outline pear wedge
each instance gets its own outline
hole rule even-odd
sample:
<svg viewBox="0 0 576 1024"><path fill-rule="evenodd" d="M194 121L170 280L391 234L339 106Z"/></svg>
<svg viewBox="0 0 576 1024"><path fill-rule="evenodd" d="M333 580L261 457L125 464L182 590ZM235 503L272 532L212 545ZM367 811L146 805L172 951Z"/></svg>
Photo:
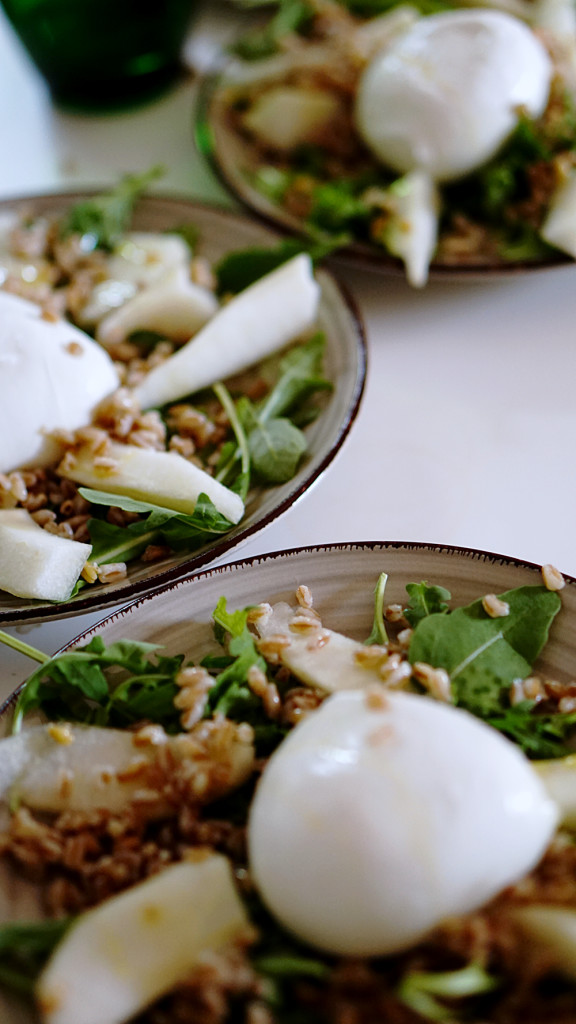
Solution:
<svg viewBox="0 0 576 1024"><path fill-rule="evenodd" d="M233 523L239 522L244 512L244 504L241 498L206 472L175 452L160 451L113 443L106 448L111 464L105 467L95 466L92 451L82 448L64 459L58 470L61 475L85 486L128 497L191 515L201 493L206 494L220 513Z"/></svg>
<svg viewBox="0 0 576 1024"><path fill-rule="evenodd" d="M246 913L235 888L229 863L222 855L214 854L196 862L185 862L168 868L156 876L107 901L81 917L65 936L39 978L36 995L44 1024L121 1024L171 989L191 971L205 952L219 949L240 934L247 924Z"/></svg>
<svg viewBox="0 0 576 1024"><path fill-rule="evenodd" d="M365 645L337 632L324 628L320 623L310 619L310 626L306 628L296 625L292 627L293 620L300 617L300 612L284 602L280 602L271 607L270 612L261 616L253 625L261 639L279 637L290 642L279 649L280 661L299 679L306 684L328 693L344 690L362 689L374 682L383 683L378 668L363 657L369 649Z"/></svg>
<svg viewBox="0 0 576 1024"><path fill-rule="evenodd" d="M58 536L42 529L24 509L1 509L0 514L0 588L15 596L50 601L64 601L68 599L92 550L91 545Z"/></svg>
<svg viewBox="0 0 576 1024"><path fill-rule="evenodd" d="M135 395L143 409L162 406L238 373L284 347L313 326L316 316L321 289L314 279L310 257L304 253L296 256L250 286L221 308L209 322L182 348L151 371L135 389Z"/></svg>
<svg viewBox="0 0 576 1024"><path fill-rule="evenodd" d="M174 764L185 763L190 780L196 773L205 777L205 786L197 801L205 803L220 797L240 786L252 773L254 762L253 740L245 738L242 732L231 738L220 757L218 771L206 776L206 766L211 754L211 742L218 744L218 734L195 738L195 733L169 736L159 730L158 743L140 743L137 734L124 730L65 723L36 725L0 741L0 804L22 804L34 810L51 813L66 811L91 811L105 808L112 814L121 813L132 801L138 790L154 791L162 777L156 766L159 745L165 746ZM168 816L178 808L168 807L159 790L157 800L146 805L147 815L152 818Z"/></svg>

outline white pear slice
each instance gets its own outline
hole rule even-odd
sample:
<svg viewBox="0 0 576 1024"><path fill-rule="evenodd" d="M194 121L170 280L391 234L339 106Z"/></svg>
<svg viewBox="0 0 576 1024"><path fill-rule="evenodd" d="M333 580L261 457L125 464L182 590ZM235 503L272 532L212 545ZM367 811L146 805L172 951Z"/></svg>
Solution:
<svg viewBox="0 0 576 1024"><path fill-rule="evenodd" d="M541 235L545 241L563 251L576 258L576 170L571 170L552 196L546 218L540 230Z"/></svg>
<svg viewBox="0 0 576 1024"><path fill-rule="evenodd" d="M236 891L229 863L222 855L214 854L203 860L174 865L83 915L65 936L39 978L36 993L43 1021L47 1024L121 1024L171 989L191 971L205 952L219 949L241 934L248 922L243 905Z"/></svg>
<svg viewBox="0 0 576 1024"><path fill-rule="evenodd" d="M52 534L39 527L25 509L2 509L0 513L0 588L15 596L50 601L64 601L68 599L92 550L91 545L82 543Z"/></svg>
<svg viewBox="0 0 576 1024"><path fill-rule="evenodd" d="M193 514L200 493L206 494L220 513L234 523L239 522L244 512L244 504L240 497L201 469L177 453L145 449L134 446L110 443L106 451L115 465L108 467L95 467L93 454L88 450L81 449L72 456L68 456L59 468L60 474L85 486L129 497L187 514Z"/></svg>
<svg viewBox="0 0 576 1024"><path fill-rule="evenodd" d="M150 372L134 392L143 409L159 406L211 385L243 370L284 347L311 327L315 321L321 288L314 279L310 257L306 254L299 254L243 291L222 308L190 342Z"/></svg>
<svg viewBox="0 0 576 1024"><path fill-rule="evenodd" d="M263 92L254 102L242 119L245 127L263 143L277 150L288 152L298 146L315 140L319 133L326 130L343 115L344 110L342 102L336 94L328 91L305 86L287 85L279 85Z"/></svg>
<svg viewBox="0 0 576 1024"><path fill-rule="evenodd" d="M21 803L34 810L53 813L65 811L89 811L105 808L115 815L130 804L138 790L151 788L145 769L155 762L159 748L153 743L141 744L134 733L124 730L58 723L37 725L0 741L0 801L9 804ZM200 802L208 802L237 788L250 776L254 761L254 744L240 732L229 743L220 759L218 774L208 778ZM206 765L210 752L211 734L203 739L200 735L192 745L187 735L161 736L161 743L169 750L176 763L185 762L192 779L196 765L198 773L206 774ZM145 806L151 817L163 816L170 810L162 800Z"/></svg>
<svg viewBox="0 0 576 1024"><path fill-rule="evenodd" d="M95 286L88 301L79 314L79 322L83 325L93 326L112 310L117 308L139 291L153 285L172 269L181 268L188 271L192 254L189 246L182 236L170 233L162 234L155 232L130 232L125 235L107 262L108 278Z"/></svg>
<svg viewBox="0 0 576 1024"><path fill-rule="evenodd" d="M218 307L218 302L213 292L192 282L185 268L176 268L166 274L155 284L138 293L101 320L96 332L96 339L106 347L122 342L132 332L142 330L152 331L178 342L185 342L214 315Z"/></svg>
<svg viewBox="0 0 576 1024"><path fill-rule="evenodd" d="M90 422L94 407L118 387L119 379L113 363L108 354L91 338L66 321L50 322L43 319L38 306L4 292L0 292L0 381L2 385L2 399L0 403L0 473L27 466L47 465L59 457L60 447L45 434L56 429L74 430Z"/></svg>
<svg viewBox="0 0 576 1024"><path fill-rule="evenodd" d="M427 283L429 266L437 245L439 208L438 191L431 177L422 170L414 170L395 182L388 191L391 207L391 214L385 237L386 244L390 252L403 260L409 283L415 287L422 287Z"/></svg>
<svg viewBox="0 0 576 1024"><path fill-rule="evenodd" d="M517 908L513 912L513 916L532 946L539 948L548 965L573 981L576 981L576 911L572 908L543 905L532 905Z"/></svg>
<svg viewBox="0 0 576 1024"><path fill-rule="evenodd" d="M569 755L562 758L548 760L536 761L532 764L540 776L550 795L559 806L562 823L570 828L576 827L576 755Z"/></svg>
<svg viewBox="0 0 576 1024"><path fill-rule="evenodd" d="M306 684L329 693L345 690L361 689L374 682L382 683L382 678L376 667L361 660L367 651L366 646L344 635L325 628L312 620L310 628L291 627L292 621L300 614L284 601L273 605L270 613L259 618L255 623L256 630L261 638L280 637L290 643L281 647L279 654L282 664L289 668L294 675ZM317 642L321 634L322 644Z"/></svg>

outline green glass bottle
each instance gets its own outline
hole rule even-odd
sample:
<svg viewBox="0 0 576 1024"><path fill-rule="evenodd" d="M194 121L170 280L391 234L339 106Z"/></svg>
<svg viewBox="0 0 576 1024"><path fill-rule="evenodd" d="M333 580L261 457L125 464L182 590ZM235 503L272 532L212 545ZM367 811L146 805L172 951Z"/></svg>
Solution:
<svg viewBox="0 0 576 1024"><path fill-rule="evenodd" d="M181 71L180 52L197 0L0 0L14 28L49 85L55 102L72 109L102 111L124 107L153 98L174 82Z"/></svg>

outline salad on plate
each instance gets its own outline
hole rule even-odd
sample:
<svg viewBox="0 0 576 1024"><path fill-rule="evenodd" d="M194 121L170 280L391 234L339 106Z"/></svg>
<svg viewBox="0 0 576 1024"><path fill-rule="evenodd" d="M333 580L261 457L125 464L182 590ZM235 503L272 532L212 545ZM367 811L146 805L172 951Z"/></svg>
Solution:
<svg viewBox="0 0 576 1024"><path fill-rule="evenodd" d="M374 266L400 260L412 285L423 286L431 269L472 270L537 266L562 262L576 255L576 177L574 155L576 140L576 17L571 0L515 0L475 5L439 0L435 3L339 0L278 0L274 5L248 4L268 11L264 25L240 37L235 56L206 85L199 139L234 192L264 216L339 249L368 257Z"/></svg>
<svg viewBox="0 0 576 1024"><path fill-rule="evenodd" d="M222 234L221 213L196 209L198 219L150 230L132 229L134 210L142 192L156 174L126 176L114 190L44 211L7 209L0 216L0 357L4 400L0 405L0 589L7 595L62 607L82 592L129 584L132 565L144 580L166 565L182 564L194 553L220 549L245 529L244 523L277 513L258 497L267 491L292 501L325 458L326 437L314 452L314 423L333 403L338 447L350 413L335 397L334 357L347 373L339 346L356 342L352 320L324 274L316 275L309 254L282 244L237 246L208 258L211 228Z"/></svg>
<svg viewBox="0 0 576 1024"><path fill-rule="evenodd" d="M222 596L213 611L213 639L177 655L145 642L92 637L88 644L44 660L20 691L13 709L12 735L0 741L0 795L4 900L0 970L8 1022L23 1020L54 1024L111 1024L136 1019L143 1024L312 1021L417 1024L434 1019L509 1024L573 1021L576 1011L576 867L574 839L574 683L539 670L554 621L562 618L563 577L547 565L540 581L457 605L442 582L408 582L403 602L387 602L387 575L374 576L374 613L361 640L334 629L303 581L289 601L260 602L232 609Z"/></svg>

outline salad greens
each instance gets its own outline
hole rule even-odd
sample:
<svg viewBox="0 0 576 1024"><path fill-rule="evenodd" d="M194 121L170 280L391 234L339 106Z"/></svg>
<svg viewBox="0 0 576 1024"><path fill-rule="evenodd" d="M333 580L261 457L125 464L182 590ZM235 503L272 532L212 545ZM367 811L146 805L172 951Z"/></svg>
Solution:
<svg viewBox="0 0 576 1024"><path fill-rule="evenodd" d="M123 177L115 188L74 205L63 219L60 226L61 238L75 233L81 236L85 251L98 248L112 250L124 232L128 229L135 204L149 185L165 173L162 167L156 166L141 174L130 174Z"/></svg>
<svg viewBox="0 0 576 1024"><path fill-rule="evenodd" d="M0 984L6 988L25 996L32 996L35 981L45 963L72 923L71 917L57 920L46 920L30 923L17 923L0 926Z"/></svg>

